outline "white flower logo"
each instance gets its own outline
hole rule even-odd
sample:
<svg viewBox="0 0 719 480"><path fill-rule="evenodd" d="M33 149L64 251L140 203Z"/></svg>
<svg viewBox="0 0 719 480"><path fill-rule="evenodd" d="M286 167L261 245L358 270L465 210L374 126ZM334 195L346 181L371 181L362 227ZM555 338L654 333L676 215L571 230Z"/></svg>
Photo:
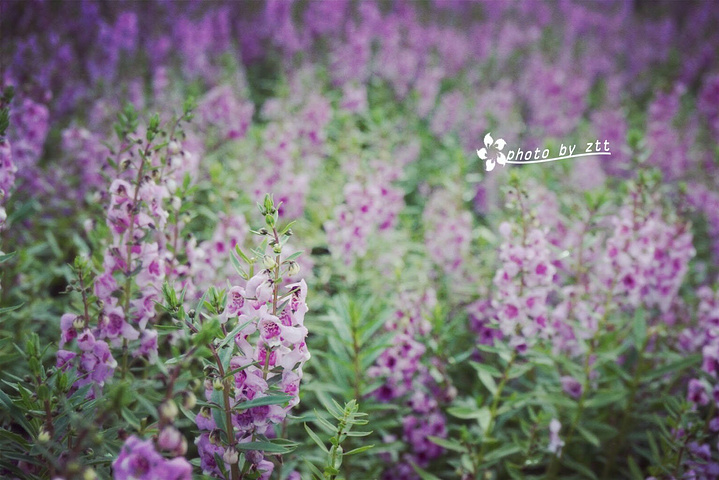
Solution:
<svg viewBox="0 0 719 480"><path fill-rule="evenodd" d="M484 138L484 143L485 147L476 151L479 158L486 162L486 171L492 171L496 164L504 166L507 160L506 156L501 152L507 143L502 139L497 139L495 142L490 133L487 133ZM495 155L491 157L489 155L489 151L494 151Z"/></svg>

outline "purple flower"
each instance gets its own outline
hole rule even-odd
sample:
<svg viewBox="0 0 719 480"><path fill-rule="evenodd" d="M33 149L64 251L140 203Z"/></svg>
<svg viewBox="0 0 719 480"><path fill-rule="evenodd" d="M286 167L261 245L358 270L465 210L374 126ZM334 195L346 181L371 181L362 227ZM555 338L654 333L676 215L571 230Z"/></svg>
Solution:
<svg viewBox="0 0 719 480"><path fill-rule="evenodd" d="M709 403L709 397L707 394L706 389L704 385L700 380L696 379L690 379L688 386L687 400L695 404L695 405L704 406Z"/></svg>
<svg viewBox="0 0 719 480"><path fill-rule="evenodd" d="M581 383L573 377L569 376L564 376L560 379L564 392L566 393L575 399L577 399L581 397L583 391L583 387Z"/></svg>

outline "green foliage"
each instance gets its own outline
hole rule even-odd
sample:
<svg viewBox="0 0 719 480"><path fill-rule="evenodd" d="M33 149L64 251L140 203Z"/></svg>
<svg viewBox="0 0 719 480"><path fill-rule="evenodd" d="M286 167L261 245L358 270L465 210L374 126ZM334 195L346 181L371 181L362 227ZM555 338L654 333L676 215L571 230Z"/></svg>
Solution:
<svg viewBox="0 0 719 480"><path fill-rule="evenodd" d="M326 455L326 459L322 471L308 461L307 464L312 473L312 478L318 480L338 480L348 478L341 474L344 458L362 453L374 447L374 445L365 445L345 451L342 445L348 437L363 437L371 434L372 432L352 430L354 427L368 425L367 414L359 412L359 406L354 398L341 407L334 399L324 405L326 410L335 420L335 424L318 415L315 421L320 426L330 435L328 447L324 442L306 423L304 426L307 434Z"/></svg>

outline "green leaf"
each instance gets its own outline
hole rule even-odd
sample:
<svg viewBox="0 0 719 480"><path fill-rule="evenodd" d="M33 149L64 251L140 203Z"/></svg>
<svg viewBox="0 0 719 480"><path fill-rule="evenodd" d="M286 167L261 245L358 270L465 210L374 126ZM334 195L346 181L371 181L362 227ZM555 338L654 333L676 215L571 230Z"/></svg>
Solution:
<svg viewBox="0 0 719 480"><path fill-rule="evenodd" d="M497 393L498 388L491 374L485 370L478 370L478 377L482 383L493 396Z"/></svg>
<svg viewBox="0 0 719 480"><path fill-rule="evenodd" d="M702 355L698 353L684 357L683 357L676 361L658 368L655 368L645 374L644 378L649 380L661 377L669 373L682 370L686 368L701 363Z"/></svg>
<svg viewBox="0 0 719 480"><path fill-rule="evenodd" d="M600 447L601 442L597 436L593 433L587 429L580 425L577 425L577 431L591 444L596 447Z"/></svg>
<svg viewBox="0 0 719 480"><path fill-rule="evenodd" d="M0 255L0 263L3 263L16 255L17 252L11 252L9 253Z"/></svg>
<svg viewBox="0 0 719 480"><path fill-rule="evenodd" d="M467 453L467 448L460 443L454 440L432 436L426 437L433 443L446 449L462 453Z"/></svg>
<svg viewBox="0 0 719 480"><path fill-rule="evenodd" d="M635 345L638 349L643 347L647 337L647 331L646 316L644 311L642 308L638 308L635 313L633 321L633 333Z"/></svg>
<svg viewBox="0 0 719 480"><path fill-rule="evenodd" d="M625 396L626 392L622 391L616 391L612 392L606 392L600 393L586 401L585 406L587 408L598 408L606 406L610 404L616 403L622 400Z"/></svg>
<svg viewBox="0 0 719 480"><path fill-rule="evenodd" d="M370 445L367 445L353 449L349 451L344 453L343 456L355 455L363 452L375 447L374 443Z"/></svg>
<svg viewBox="0 0 719 480"><path fill-rule="evenodd" d="M628 456L627 459L630 471L634 480L642 480L646 477L642 474L641 470L634 459L630 456Z"/></svg>
<svg viewBox="0 0 719 480"><path fill-rule="evenodd" d="M230 332L226 336L223 340L219 343L218 348L222 348L229 344L235 337L239 332L253 321L249 321L241 324L238 321L238 325Z"/></svg>
<svg viewBox="0 0 719 480"><path fill-rule="evenodd" d="M304 425L305 429L310 437L325 453L329 453L329 451L324 444L317 434L305 423Z"/></svg>
<svg viewBox="0 0 719 480"><path fill-rule="evenodd" d="M469 362L473 368L478 371L484 371L488 373L493 376L498 378L502 376L502 373L492 365L487 364L474 361Z"/></svg>
<svg viewBox="0 0 719 480"><path fill-rule="evenodd" d="M222 332L219 320L216 318L212 318L212 319L203 323L197 334L192 337L193 344L197 346L202 345L206 345L222 335Z"/></svg>
<svg viewBox="0 0 719 480"><path fill-rule="evenodd" d="M441 480L440 478L422 469L413 462L410 461L411 465L415 471L420 477L423 480Z"/></svg>
<svg viewBox="0 0 719 480"><path fill-rule="evenodd" d="M303 251L299 251L299 252L294 253L289 256L283 260L283 262L287 262L295 260L303 254Z"/></svg>
<svg viewBox="0 0 719 480"><path fill-rule="evenodd" d="M23 303L13 306L0 308L0 314L2 314L10 312L16 310L20 308L25 304Z"/></svg>
<svg viewBox="0 0 719 480"><path fill-rule="evenodd" d="M447 409L447 412L454 417L462 419L474 419L478 420L480 427L483 432L486 432L491 416L489 408L485 406L480 408L464 406L460 406L456 407L451 407Z"/></svg>
<svg viewBox="0 0 719 480"><path fill-rule="evenodd" d="M226 432L226 426L225 417L223 409L224 408L212 407L212 413L214 421L217 426L221 431ZM224 407L224 400L223 396L222 391L218 390L213 390L210 400L218 405Z"/></svg>
<svg viewBox="0 0 719 480"><path fill-rule="evenodd" d="M256 398L252 400L245 402L237 404L236 408L244 410L254 407L270 405L281 405L286 403L292 399L292 396L284 395L268 395L268 396Z"/></svg>
<svg viewBox="0 0 719 480"><path fill-rule="evenodd" d="M323 473L317 467L307 460L305 458L305 462L312 472L315 478L319 480L323 480L325 477Z"/></svg>
<svg viewBox="0 0 719 480"><path fill-rule="evenodd" d="M244 279L248 279L249 277L247 273L243 267L238 259L234 255L230 254L229 256L232 264L237 273Z"/></svg>
<svg viewBox="0 0 719 480"><path fill-rule="evenodd" d="M1 409L9 414L11 418L17 422L27 433L34 437L36 433L35 429L32 426L26 419L23 412L19 407L15 405L7 394L0 389L0 404L4 407Z"/></svg>
<svg viewBox="0 0 719 480"><path fill-rule="evenodd" d="M289 449L285 446L279 445L269 441L257 441L253 442L241 443L236 444L236 450L255 450L267 452L272 453L287 453Z"/></svg>
<svg viewBox="0 0 719 480"><path fill-rule="evenodd" d="M581 463L573 460L566 455L562 457L562 464L573 470L574 470L588 478L595 480L597 480L597 478L593 471L586 466Z"/></svg>
<svg viewBox="0 0 719 480"><path fill-rule="evenodd" d="M494 450L488 453L485 457L485 462L495 462L499 460L508 456L513 455L522 451L522 448L516 445L508 444Z"/></svg>

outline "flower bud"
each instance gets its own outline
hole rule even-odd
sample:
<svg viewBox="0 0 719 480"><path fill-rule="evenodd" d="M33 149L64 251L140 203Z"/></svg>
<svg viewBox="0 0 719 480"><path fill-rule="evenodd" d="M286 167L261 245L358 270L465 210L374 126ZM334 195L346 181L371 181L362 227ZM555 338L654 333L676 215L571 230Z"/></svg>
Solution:
<svg viewBox="0 0 719 480"><path fill-rule="evenodd" d="M276 267L276 264L275 259L268 255L263 256L263 264L266 269L272 269Z"/></svg>
<svg viewBox="0 0 719 480"><path fill-rule="evenodd" d="M298 263L294 261L290 261L288 265L288 274L289 276L293 276L297 275L300 271L300 267Z"/></svg>
<svg viewBox="0 0 719 480"><path fill-rule="evenodd" d="M224 390L224 384L221 379L217 378L215 378L213 382L213 389L216 390L220 391Z"/></svg>
<svg viewBox="0 0 719 480"><path fill-rule="evenodd" d="M279 254L281 253L282 249L282 248L281 244L277 243L278 244L273 245L273 249L274 253Z"/></svg>
<svg viewBox="0 0 719 480"><path fill-rule="evenodd" d="M83 473L83 480L96 480L98 477L94 469L90 468L86 468L84 472Z"/></svg>
<svg viewBox="0 0 719 480"><path fill-rule="evenodd" d="M263 206L264 206L265 211L271 214L274 213L274 202L272 197L270 194L266 194L264 198Z"/></svg>
<svg viewBox="0 0 719 480"><path fill-rule="evenodd" d="M222 457L225 462L231 465L238 463L239 459L239 455L237 451L234 447L228 447L225 451Z"/></svg>
<svg viewBox="0 0 719 480"><path fill-rule="evenodd" d="M196 396L191 392L187 391L182 393L183 403L184 408L190 410L192 410L196 405Z"/></svg>
<svg viewBox="0 0 719 480"><path fill-rule="evenodd" d="M245 456L248 462L249 462L254 465L258 465L263 459L264 458L262 454L258 451L256 450L250 450L245 452Z"/></svg>
<svg viewBox="0 0 719 480"><path fill-rule="evenodd" d="M216 445L221 445L221 434L219 429L215 429L210 432L209 436L209 440L211 444Z"/></svg>
<svg viewBox="0 0 719 480"><path fill-rule="evenodd" d="M161 431L158 437L157 443L160 448L167 451L173 451L179 448L181 445L183 437L179 430L173 426L169 425L164 427Z"/></svg>
<svg viewBox="0 0 719 480"><path fill-rule="evenodd" d="M173 453L177 456L183 456L187 453L188 445L186 438L183 435L180 445L175 450Z"/></svg>
<svg viewBox="0 0 719 480"><path fill-rule="evenodd" d="M38 443L46 443L50 441L51 437L49 432L43 428L39 431L37 438Z"/></svg>
<svg viewBox="0 0 719 480"><path fill-rule="evenodd" d="M84 318L80 317L82 316L77 316L73 321L73 327L74 329L79 331L84 329L85 327L85 323Z"/></svg>
<svg viewBox="0 0 719 480"><path fill-rule="evenodd" d="M172 422L177 416L179 412L178 407L172 399L170 399L163 402L158 409L160 416L163 420Z"/></svg>
<svg viewBox="0 0 719 480"><path fill-rule="evenodd" d="M179 153L180 151L180 147L179 143L173 140L174 141L169 142L168 147L168 151L171 155L175 155Z"/></svg>

